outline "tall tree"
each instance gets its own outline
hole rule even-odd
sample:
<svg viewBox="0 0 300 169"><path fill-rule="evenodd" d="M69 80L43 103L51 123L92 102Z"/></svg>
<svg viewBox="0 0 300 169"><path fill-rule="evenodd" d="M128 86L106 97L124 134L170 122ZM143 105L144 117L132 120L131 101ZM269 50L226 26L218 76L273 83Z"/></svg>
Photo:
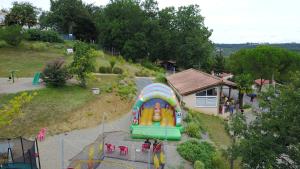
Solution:
<svg viewBox="0 0 300 169"><path fill-rule="evenodd" d="M226 127L226 128L230 134L232 139L232 143L230 147L229 146L226 152L228 158L229 156L230 165L230 169L233 169L234 167L234 160L235 160L240 156L240 152L239 148L240 144L240 139L243 138L244 134L247 130L246 118L245 117L241 112L237 112L239 113L236 113L231 116L227 126Z"/></svg>
<svg viewBox="0 0 300 169"><path fill-rule="evenodd" d="M80 84L82 87L86 87L86 80L89 74L90 73L95 70L94 63L94 56L92 50L89 45L83 42L77 41L74 46L75 53L73 59L73 61L70 66L70 69L73 74L77 75L77 79L79 80Z"/></svg>
<svg viewBox="0 0 300 169"><path fill-rule="evenodd" d="M84 4L81 0L50 0L51 5L50 10L50 12L48 16L49 17L48 21L51 23L52 27L58 30L59 32L67 34L71 33L73 34L81 40L86 41L96 40L97 38L97 32L96 25L92 17L90 5L88 5Z"/></svg>
<svg viewBox="0 0 300 169"><path fill-rule="evenodd" d="M37 24L37 16L39 12L39 10L31 4L27 2L15 2L14 1L13 6L10 10L10 11L5 17L5 23L8 25L13 25L28 26L29 28Z"/></svg>
<svg viewBox="0 0 300 169"><path fill-rule="evenodd" d="M213 63L213 69L215 72L216 73L221 73L225 71L225 59L223 55L222 56L222 51L220 50L218 50L215 55Z"/></svg>
<svg viewBox="0 0 300 169"><path fill-rule="evenodd" d="M188 6L179 7L177 12L175 22L174 20L175 25L175 29L177 33L178 45L177 56L176 56L180 66L187 67L192 67L200 68L206 70L210 70L212 62L211 58L212 54L213 46L209 38L211 36L212 30L208 30L208 29L204 24L204 17L200 15L200 10L198 5L190 5Z"/></svg>
<svg viewBox="0 0 300 169"><path fill-rule="evenodd" d="M248 94L252 92L252 88L253 80L250 74L241 74L239 75L238 75L234 77L234 81L237 85L238 90L239 92L238 94L239 108L243 108L243 98L245 94Z"/></svg>
<svg viewBox="0 0 300 169"><path fill-rule="evenodd" d="M143 26L143 22L145 18L142 10L137 1L131 0L112 0L103 10L101 20L97 20L98 24L98 28L100 33L99 38L103 47L110 50L112 49L116 51L122 52L123 55L127 55L125 51L130 51L124 48L126 41L130 41L134 40L136 33L142 33ZM130 57L137 57L136 55ZM139 41L135 42L139 44ZM137 50L139 49L134 49Z"/></svg>

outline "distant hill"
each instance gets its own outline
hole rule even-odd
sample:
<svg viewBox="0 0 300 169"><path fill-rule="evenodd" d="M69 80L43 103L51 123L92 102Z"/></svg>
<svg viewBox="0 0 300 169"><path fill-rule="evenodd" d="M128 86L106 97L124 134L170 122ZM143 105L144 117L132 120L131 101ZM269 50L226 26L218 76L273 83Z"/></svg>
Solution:
<svg viewBox="0 0 300 169"><path fill-rule="evenodd" d="M228 56L233 53L241 49L246 48L255 48L257 46L262 45L266 45L275 46L287 49L292 51L299 52L300 54L300 43L281 43L271 44L265 43L261 44L257 43L246 43L242 44L215 44L215 45L218 49L222 49L223 53L224 56Z"/></svg>

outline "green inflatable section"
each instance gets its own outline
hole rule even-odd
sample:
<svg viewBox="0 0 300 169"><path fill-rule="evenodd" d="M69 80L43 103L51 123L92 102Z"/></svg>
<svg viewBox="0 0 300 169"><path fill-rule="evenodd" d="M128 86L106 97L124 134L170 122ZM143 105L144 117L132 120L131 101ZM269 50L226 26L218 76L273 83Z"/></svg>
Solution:
<svg viewBox="0 0 300 169"><path fill-rule="evenodd" d="M181 138L181 132L179 132L183 129L180 127L163 127L155 125L149 126L143 126L137 125L135 126L133 125L131 126L132 130L132 138L139 139L150 138L154 139L158 139L165 140L163 139L172 140L180 140Z"/></svg>

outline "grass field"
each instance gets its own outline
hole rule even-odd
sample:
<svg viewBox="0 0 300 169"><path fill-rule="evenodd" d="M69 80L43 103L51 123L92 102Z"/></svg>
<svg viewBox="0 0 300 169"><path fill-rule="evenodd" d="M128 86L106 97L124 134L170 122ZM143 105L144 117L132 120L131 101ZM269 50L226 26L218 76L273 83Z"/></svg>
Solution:
<svg viewBox="0 0 300 169"><path fill-rule="evenodd" d="M16 48L10 47L0 48L0 77L5 77L9 76L10 71L13 70L18 70L17 75L19 77L33 77L34 73L38 71L41 71L44 66L47 62L59 57L65 57L63 58L70 57L71 56L66 56L63 49L59 49L54 47L57 45L48 45L48 48L45 43L43 43L46 48L40 49L33 49L29 46L34 44L38 44L40 43L32 42L24 42L20 47ZM65 46L60 46L60 48L62 47L63 48Z"/></svg>
<svg viewBox="0 0 300 169"><path fill-rule="evenodd" d="M56 43L34 42L28 42L24 41L20 46L16 48L12 47L0 47L0 77L8 77L11 70L18 70L17 77L33 77L34 73L42 70L46 63L60 57L64 58L67 64L71 63L73 56L71 55L66 55L66 49L74 44L73 42L67 41L64 43ZM121 68L128 73L132 75L144 68L139 64L135 64L127 62L122 58L109 55L104 53L100 50L97 51L97 56L95 59L95 64L96 72L98 72L100 66L110 66L109 60L113 58L116 60L116 66ZM153 74L156 72L146 69Z"/></svg>
<svg viewBox="0 0 300 169"><path fill-rule="evenodd" d="M0 137L9 137L24 136L28 137L33 136L43 127L47 127L50 134L54 134L81 128L96 126L101 122L103 112L109 112L110 116L107 119L113 119L118 117L125 113L129 112L132 103L122 99L114 93L102 93L99 95L93 95L89 88L96 87L102 88L109 84L120 81L119 80L118 76L97 76L96 80L90 81L89 86L85 89L75 85L66 86L62 88L47 88L36 91L38 93L30 103L23 108L23 115L14 121L12 125L6 127L0 130ZM0 96L0 104L2 104L17 94L10 94Z"/></svg>

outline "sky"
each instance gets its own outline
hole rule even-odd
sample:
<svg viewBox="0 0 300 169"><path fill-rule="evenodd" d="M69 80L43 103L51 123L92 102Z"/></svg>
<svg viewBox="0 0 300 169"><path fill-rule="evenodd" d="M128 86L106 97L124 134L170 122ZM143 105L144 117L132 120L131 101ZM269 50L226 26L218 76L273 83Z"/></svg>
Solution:
<svg viewBox="0 0 300 169"><path fill-rule="evenodd" d="M193 4L199 4L201 11L201 15L205 17L205 24L208 28L214 30L210 39L215 43L244 43L248 42L259 43L280 43L295 42L300 43L300 0L157 0L160 9L169 6L173 6L178 7ZM18 1L25 1L30 2L34 5L45 10L49 10L50 6L50 0L17 0ZM87 3L92 3L96 5L106 5L110 0L82 0ZM0 0L0 8L5 8L7 9L11 7L11 3L16 0Z"/></svg>

